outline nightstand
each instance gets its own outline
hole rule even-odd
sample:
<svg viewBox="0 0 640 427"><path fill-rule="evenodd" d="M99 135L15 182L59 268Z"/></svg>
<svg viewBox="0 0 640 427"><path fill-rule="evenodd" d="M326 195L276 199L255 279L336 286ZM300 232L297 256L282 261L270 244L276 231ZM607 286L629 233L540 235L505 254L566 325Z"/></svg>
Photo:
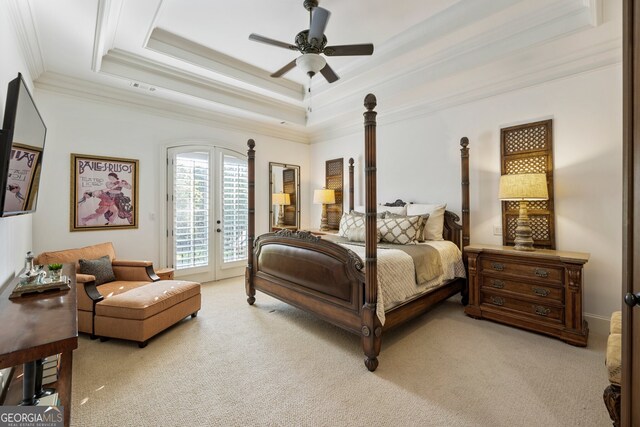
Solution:
<svg viewBox="0 0 640 427"><path fill-rule="evenodd" d="M156 275L161 279L159 280L173 280L174 278L174 269L172 268L162 268L155 271Z"/></svg>
<svg viewBox="0 0 640 427"><path fill-rule="evenodd" d="M337 237L339 230L337 229L325 230L313 229L309 229L311 230L306 230L308 231L312 234L316 236L329 235L336 235Z"/></svg>
<svg viewBox="0 0 640 427"><path fill-rule="evenodd" d="M468 262L469 303L465 308L465 313L472 317L492 320L532 331L557 337L572 345L586 346L588 337L588 323L583 319L582 288L583 265L589 260L589 254L585 253L557 251L552 250L518 251L508 246L474 245L464 247Z"/></svg>
<svg viewBox="0 0 640 427"><path fill-rule="evenodd" d="M272 226L271 228L272 232L276 232L281 230L288 229L286 230L296 231L298 230L297 226Z"/></svg>

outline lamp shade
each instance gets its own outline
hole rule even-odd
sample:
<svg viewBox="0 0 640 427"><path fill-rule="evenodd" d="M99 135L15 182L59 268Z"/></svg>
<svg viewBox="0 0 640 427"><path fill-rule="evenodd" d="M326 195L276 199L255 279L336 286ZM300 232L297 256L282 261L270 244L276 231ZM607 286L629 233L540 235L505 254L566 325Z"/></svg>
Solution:
<svg viewBox="0 0 640 427"><path fill-rule="evenodd" d="M312 76L318 72L325 67L326 61L323 57L318 54L308 53L310 54L304 54L296 59L296 65L307 74Z"/></svg>
<svg viewBox="0 0 640 427"><path fill-rule="evenodd" d="M287 193L273 193L272 196L272 204L277 205L290 205L290 195Z"/></svg>
<svg viewBox="0 0 640 427"><path fill-rule="evenodd" d="M548 195L546 174L516 174L504 175L500 177L499 192L499 200L548 200Z"/></svg>
<svg viewBox="0 0 640 427"><path fill-rule="evenodd" d="M328 189L320 189L318 190L314 190L314 194L313 201L314 204L335 204L335 191Z"/></svg>

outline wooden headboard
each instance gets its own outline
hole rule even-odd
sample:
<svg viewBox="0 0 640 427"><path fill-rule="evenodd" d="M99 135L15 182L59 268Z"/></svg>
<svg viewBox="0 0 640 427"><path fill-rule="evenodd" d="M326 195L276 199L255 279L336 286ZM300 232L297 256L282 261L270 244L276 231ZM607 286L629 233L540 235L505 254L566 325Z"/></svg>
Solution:
<svg viewBox="0 0 640 427"><path fill-rule="evenodd" d="M468 146L469 142L467 136L460 139L461 153L461 182L462 204L462 221L460 224L460 217L455 213L451 211L445 211L443 234L443 238L456 244L461 250L470 243L469 210L469 150ZM349 213L354 209L354 158L349 158ZM403 206L407 204L403 201L399 199L394 202L385 204L385 206Z"/></svg>

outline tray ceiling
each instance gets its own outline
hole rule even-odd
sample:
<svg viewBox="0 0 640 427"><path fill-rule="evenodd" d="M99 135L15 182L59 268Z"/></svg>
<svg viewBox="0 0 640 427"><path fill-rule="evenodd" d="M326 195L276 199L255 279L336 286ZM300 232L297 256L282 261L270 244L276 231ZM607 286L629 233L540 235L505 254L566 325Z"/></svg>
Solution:
<svg viewBox="0 0 640 427"><path fill-rule="evenodd" d="M320 5L332 12L326 32L330 44L374 43L375 51L371 57L329 57L328 62L342 79L330 86L318 75L312 81L312 112L308 111L308 77L295 68L282 79L271 79L269 74L295 58L299 53L248 41L248 34L255 33L290 43L298 32L308 28L309 17L300 0L239 1L181 0L8 0L23 44L31 54L30 71L39 88L69 92L75 78L79 93L95 91L100 85L115 98L124 99L129 92L138 105L143 98L151 108L156 101L159 108L172 103L183 105L187 114L203 115L206 110L218 115L217 120L234 117L235 126L245 120L250 129L257 124L288 138L305 142L323 133L322 128L345 119L351 120L361 109L361 100L367 92L375 91L385 96L385 104L393 111L438 100L428 95L437 93L440 98L455 95L460 85L448 83L449 91L433 91L432 85L509 58L563 38L575 37L576 32L593 30L605 21L600 0L405 0L398 2L383 0L320 0ZM613 30L605 28L594 39L612 39ZM607 45L609 50L620 48Z"/></svg>

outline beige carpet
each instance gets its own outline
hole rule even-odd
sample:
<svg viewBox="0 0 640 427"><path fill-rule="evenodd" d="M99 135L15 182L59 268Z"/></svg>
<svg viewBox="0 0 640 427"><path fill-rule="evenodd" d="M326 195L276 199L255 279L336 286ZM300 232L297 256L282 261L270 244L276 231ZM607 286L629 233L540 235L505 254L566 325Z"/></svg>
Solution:
<svg viewBox="0 0 640 427"><path fill-rule="evenodd" d="M603 358L605 338L591 334L588 348L576 348L563 342L486 321L466 318L459 303L450 300L420 318L384 336L379 368L374 374L365 370L359 338L258 292L256 306L246 305L242 278L203 285L203 307L197 319L187 319L150 341L146 349L139 349L136 344L114 340L102 343L82 336L74 361L72 426L233 426L237 425L408 426L610 426L601 396L607 382Z"/></svg>

